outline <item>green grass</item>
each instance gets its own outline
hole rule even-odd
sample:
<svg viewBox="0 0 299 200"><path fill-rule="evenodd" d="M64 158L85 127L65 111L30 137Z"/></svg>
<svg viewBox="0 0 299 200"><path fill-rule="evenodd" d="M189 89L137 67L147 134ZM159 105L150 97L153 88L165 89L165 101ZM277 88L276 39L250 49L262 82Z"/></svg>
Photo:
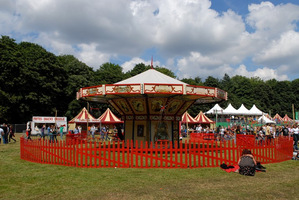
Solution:
<svg viewBox="0 0 299 200"><path fill-rule="evenodd" d="M290 160L285 162L265 165L267 168L267 173L259 172L253 177L242 176L236 173L227 173L219 168L183 169L131 169L109 168L99 168L95 169L68 167L33 163L26 161L20 159L20 153L19 142L6 145L0 144L0 199L106 199L182 199L286 199L298 199L299 169L299 161ZM19 141L18 134L16 139Z"/></svg>

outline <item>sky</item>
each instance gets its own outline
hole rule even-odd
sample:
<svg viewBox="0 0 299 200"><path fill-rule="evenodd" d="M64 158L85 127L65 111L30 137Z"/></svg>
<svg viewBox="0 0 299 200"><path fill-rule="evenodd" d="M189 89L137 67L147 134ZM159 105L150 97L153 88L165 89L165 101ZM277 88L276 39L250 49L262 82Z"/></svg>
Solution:
<svg viewBox="0 0 299 200"><path fill-rule="evenodd" d="M299 0L273 0L269 1L249 0L110 0L0 0L0 35L10 36L18 42L25 41L38 44L56 55L72 55L96 70L104 63L109 62L120 65L125 73L137 64L142 63L150 66L152 56L154 66L164 67L172 70L179 79L199 77L203 80L209 76L221 79L225 73L232 77L238 75L249 77L258 77L264 80L275 79L281 81L299 79Z"/></svg>

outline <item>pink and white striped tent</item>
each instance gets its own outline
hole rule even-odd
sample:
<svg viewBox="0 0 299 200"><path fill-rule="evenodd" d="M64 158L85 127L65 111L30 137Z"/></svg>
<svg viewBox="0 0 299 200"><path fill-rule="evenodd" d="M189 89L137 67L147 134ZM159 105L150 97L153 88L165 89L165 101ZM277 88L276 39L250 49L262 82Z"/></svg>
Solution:
<svg viewBox="0 0 299 200"><path fill-rule="evenodd" d="M198 123L203 124L208 124L215 123L214 121L210 119L206 116L205 115L201 110L200 113L194 118L197 122L198 120Z"/></svg>
<svg viewBox="0 0 299 200"><path fill-rule="evenodd" d="M84 124L88 122L89 123L100 123L100 120L99 120L95 118L89 113L85 107L84 107L77 116L73 118L73 119L69 121L69 123Z"/></svg>
<svg viewBox="0 0 299 200"><path fill-rule="evenodd" d="M194 124L199 122L195 119L186 111L183 115L182 118L181 122L183 123L187 123Z"/></svg>
<svg viewBox="0 0 299 200"><path fill-rule="evenodd" d="M285 122L288 122L293 121L286 113L285 116L281 119Z"/></svg>
<svg viewBox="0 0 299 200"><path fill-rule="evenodd" d="M123 123L123 121L122 121L117 117L114 115L112 111L108 108L107 109L98 119L99 120L100 120L102 124L108 124Z"/></svg>

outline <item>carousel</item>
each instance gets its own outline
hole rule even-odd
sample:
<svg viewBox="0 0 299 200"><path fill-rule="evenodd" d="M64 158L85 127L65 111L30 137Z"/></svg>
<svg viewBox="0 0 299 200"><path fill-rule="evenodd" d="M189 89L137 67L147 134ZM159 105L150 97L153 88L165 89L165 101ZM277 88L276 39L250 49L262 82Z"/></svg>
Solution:
<svg viewBox="0 0 299 200"><path fill-rule="evenodd" d="M227 93L217 88L200 86L189 85L185 83L161 73L154 69L150 69L142 73L114 84L108 84L81 88L77 94L77 99L110 104L121 116L121 118L124 122L124 129L125 139L136 141L153 141L166 140L174 142L179 140L180 121L182 120L182 116L192 104L199 104L219 102L227 100Z"/></svg>

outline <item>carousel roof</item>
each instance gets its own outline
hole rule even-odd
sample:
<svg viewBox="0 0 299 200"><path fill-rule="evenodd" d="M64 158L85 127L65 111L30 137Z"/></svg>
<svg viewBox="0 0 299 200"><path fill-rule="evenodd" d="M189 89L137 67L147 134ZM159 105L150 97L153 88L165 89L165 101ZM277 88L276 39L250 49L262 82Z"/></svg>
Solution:
<svg viewBox="0 0 299 200"><path fill-rule="evenodd" d="M123 123L123 121L122 121L117 117L114 115L112 111L108 108L107 109L98 119L99 120L104 124L107 123L113 124L114 123Z"/></svg>
<svg viewBox="0 0 299 200"><path fill-rule="evenodd" d="M132 117L145 118L156 115L154 118L158 120L157 116L161 116L161 112L163 111L163 116L171 120L169 116L176 116L175 120L180 120L180 116L194 103L206 103L219 102L227 99L227 93L224 91L217 88L210 87L189 85L183 82L168 76L154 69L150 69L137 75L114 84L108 84L82 88L77 93L77 99L79 99L104 103L108 103L115 108L120 115L128 117L131 119Z"/></svg>
<svg viewBox="0 0 299 200"><path fill-rule="evenodd" d="M183 115L181 121L181 122L186 123L197 123L199 122L195 119L186 111Z"/></svg>
<svg viewBox="0 0 299 200"><path fill-rule="evenodd" d="M215 123L214 121L205 116L205 115L201 110L200 113L194 118L197 122L198 120L198 123L204 124L208 124Z"/></svg>
<svg viewBox="0 0 299 200"><path fill-rule="evenodd" d="M121 81L114 84L128 84L145 83L166 84L180 84L187 85L187 84L183 82L171 77L164 74L154 69L150 69L148 70L143 72L132 77Z"/></svg>
<svg viewBox="0 0 299 200"><path fill-rule="evenodd" d="M285 116L281 119L286 122L289 121L293 121L286 113Z"/></svg>
<svg viewBox="0 0 299 200"><path fill-rule="evenodd" d="M73 119L68 122L71 123L88 123L86 122L93 123L99 123L100 121L92 116L87 110L85 107L84 107L77 116L73 118Z"/></svg>

